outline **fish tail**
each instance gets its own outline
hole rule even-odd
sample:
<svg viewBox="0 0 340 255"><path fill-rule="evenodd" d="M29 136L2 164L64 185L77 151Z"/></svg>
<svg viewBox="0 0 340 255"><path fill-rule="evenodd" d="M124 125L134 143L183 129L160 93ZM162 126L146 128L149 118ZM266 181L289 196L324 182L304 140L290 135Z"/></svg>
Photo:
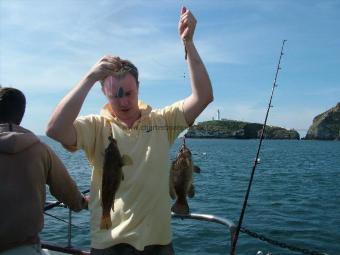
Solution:
<svg viewBox="0 0 340 255"><path fill-rule="evenodd" d="M182 202L183 201L179 202L177 199L175 203L172 207L171 210L172 211L177 214L181 214L186 215L190 213L189 205L188 204L186 200Z"/></svg>
<svg viewBox="0 0 340 255"><path fill-rule="evenodd" d="M111 219L110 215L103 215L101 220L100 229L109 229L112 225Z"/></svg>

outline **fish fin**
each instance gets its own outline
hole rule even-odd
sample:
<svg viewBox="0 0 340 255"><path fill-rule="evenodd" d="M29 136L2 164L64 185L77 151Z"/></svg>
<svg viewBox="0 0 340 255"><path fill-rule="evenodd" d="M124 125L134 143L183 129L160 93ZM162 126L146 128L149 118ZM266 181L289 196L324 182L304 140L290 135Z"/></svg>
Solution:
<svg viewBox="0 0 340 255"><path fill-rule="evenodd" d="M190 211L187 201L184 202L186 203L180 203L179 204L178 199L173 206L172 205L171 211L177 214L186 215L190 213Z"/></svg>
<svg viewBox="0 0 340 255"><path fill-rule="evenodd" d="M195 189L193 184L192 183L188 191L188 196L189 198L193 198L195 194Z"/></svg>
<svg viewBox="0 0 340 255"><path fill-rule="evenodd" d="M100 225L100 229L108 229L106 230L110 229L110 228L112 225L111 219L110 215L106 216L103 215L101 221Z"/></svg>
<svg viewBox="0 0 340 255"><path fill-rule="evenodd" d="M201 171L200 167L199 167L195 165L193 167L193 171L196 173L200 173Z"/></svg>
<svg viewBox="0 0 340 255"><path fill-rule="evenodd" d="M133 163L133 161L130 156L129 156L125 154L122 156L122 161L124 166L127 165L132 165Z"/></svg>

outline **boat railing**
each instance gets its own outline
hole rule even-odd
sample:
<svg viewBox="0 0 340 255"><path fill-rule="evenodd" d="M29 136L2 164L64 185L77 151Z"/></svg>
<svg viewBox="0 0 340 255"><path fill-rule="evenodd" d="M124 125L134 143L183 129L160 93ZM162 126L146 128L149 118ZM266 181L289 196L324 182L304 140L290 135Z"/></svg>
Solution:
<svg viewBox="0 0 340 255"><path fill-rule="evenodd" d="M236 226L233 221L220 217L214 215L206 214L191 213L186 215L178 214L171 212L172 218L189 219L197 220L202 221L213 222L227 226L230 233L230 239L232 242L232 236L233 236L236 229Z"/></svg>
<svg viewBox="0 0 340 255"><path fill-rule="evenodd" d="M88 255L91 253L88 251L84 251L80 249L72 247L72 226L76 226L72 224L72 213L69 208L68 221L57 217L45 212L45 214L55 218L68 224L68 244L65 248L54 244L48 244L42 241L42 248L43 248L49 251L45 254L73 254ZM192 213L184 215L181 214L171 213L172 218L183 219L181 220L188 219L203 221L212 222L226 226L230 234L231 243L236 231L236 226L233 221L224 218L209 214L204 214ZM276 246L296 252L313 255L328 255L325 253L315 251L305 248L298 247L294 245L288 244L280 241L274 240L263 235L257 233L243 227L240 230L240 231L252 237ZM49 201L45 203L45 209L48 210L54 207L63 207L68 208L63 203L56 201ZM260 250L257 254L263 254ZM51 253L54 251L59 253ZM231 248L232 244L228 247Z"/></svg>
<svg viewBox="0 0 340 255"><path fill-rule="evenodd" d="M236 228L234 222L228 219L213 215L209 214L189 213L191 214L177 214L172 212L171 214L172 218L177 219L188 219L201 221L212 222L226 226L230 234L230 237L232 237ZM68 223L68 244L65 248L54 244L49 244L42 241L42 248L47 250L61 252L65 254L75 254L86 255L90 254L89 251L85 251L72 247L72 214L70 208L69 210L68 217L68 221L65 222ZM50 209L54 207L62 207L67 208L67 206L57 201L49 201L45 203L45 208ZM232 240L232 238L229 239Z"/></svg>

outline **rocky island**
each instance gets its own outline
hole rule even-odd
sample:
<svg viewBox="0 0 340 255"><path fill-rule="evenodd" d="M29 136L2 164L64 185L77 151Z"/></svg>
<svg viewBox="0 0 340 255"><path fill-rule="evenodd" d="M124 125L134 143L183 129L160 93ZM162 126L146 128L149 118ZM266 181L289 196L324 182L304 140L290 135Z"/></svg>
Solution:
<svg viewBox="0 0 340 255"><path fill-rule="evenodd" d="M336 106L316 116L313 120L313 122L311 126L310 126L305 138L303 139L310 140L340 140L340 101Z"/></svg>
<svg viewBox="0 0 340 255"><path fill-rule="evenodd" d="M262 128L263 124L255 123L245 122L233 120L214 120L210 121L204 121L190 127L185 135L186 138L222 138L245 139L255 139L260 138ZM265 133L265 139L292 139L299 140L301 135L295 130L289 130L279 127L271 126L267 126Z"/></svg>

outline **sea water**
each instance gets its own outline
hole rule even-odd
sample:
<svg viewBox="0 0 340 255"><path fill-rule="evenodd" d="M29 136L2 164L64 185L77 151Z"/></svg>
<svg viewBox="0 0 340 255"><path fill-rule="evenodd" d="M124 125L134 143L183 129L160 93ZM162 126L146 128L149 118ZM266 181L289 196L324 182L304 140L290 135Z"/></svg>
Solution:
<svg viewBox="0 0 340 255"><path fill-rule="evenodd" d="M242 226L257 233L286 244L336 255L340 254L340 141L326 141L264 140L260 156L260 162L256 170ZM201 167L201 173L194 176L196 195L189 203L192 213L210 214L237 222L241 211L259 141L255 140L211 139L187 139L186 142L193 154L194 163ZM230 233L226 226L214 223L191 220L172 219L173 241L176 254L189 255L212 255L229 254L230 248ZM91 171L83 152L68 153L58 144L46 137L40 137L43 141L50 145L62 159L81 190L88 190L91 176ZM237 247L237 254L255 255L260 249L265 254L269 252L276 255L300 254L289 250L269 244L240 232ZM88 250L90 246L89 227L89 212L72 213L72 246ZM45 216L45 226L41 236L42 241L67 246L68 225L49 216ZM66 208L55 208L47 212L67 221L69 213ZM177 140L171 150L170 157L174 158L183 140ZM47 199L54 200L49 195Z"/></svg>

